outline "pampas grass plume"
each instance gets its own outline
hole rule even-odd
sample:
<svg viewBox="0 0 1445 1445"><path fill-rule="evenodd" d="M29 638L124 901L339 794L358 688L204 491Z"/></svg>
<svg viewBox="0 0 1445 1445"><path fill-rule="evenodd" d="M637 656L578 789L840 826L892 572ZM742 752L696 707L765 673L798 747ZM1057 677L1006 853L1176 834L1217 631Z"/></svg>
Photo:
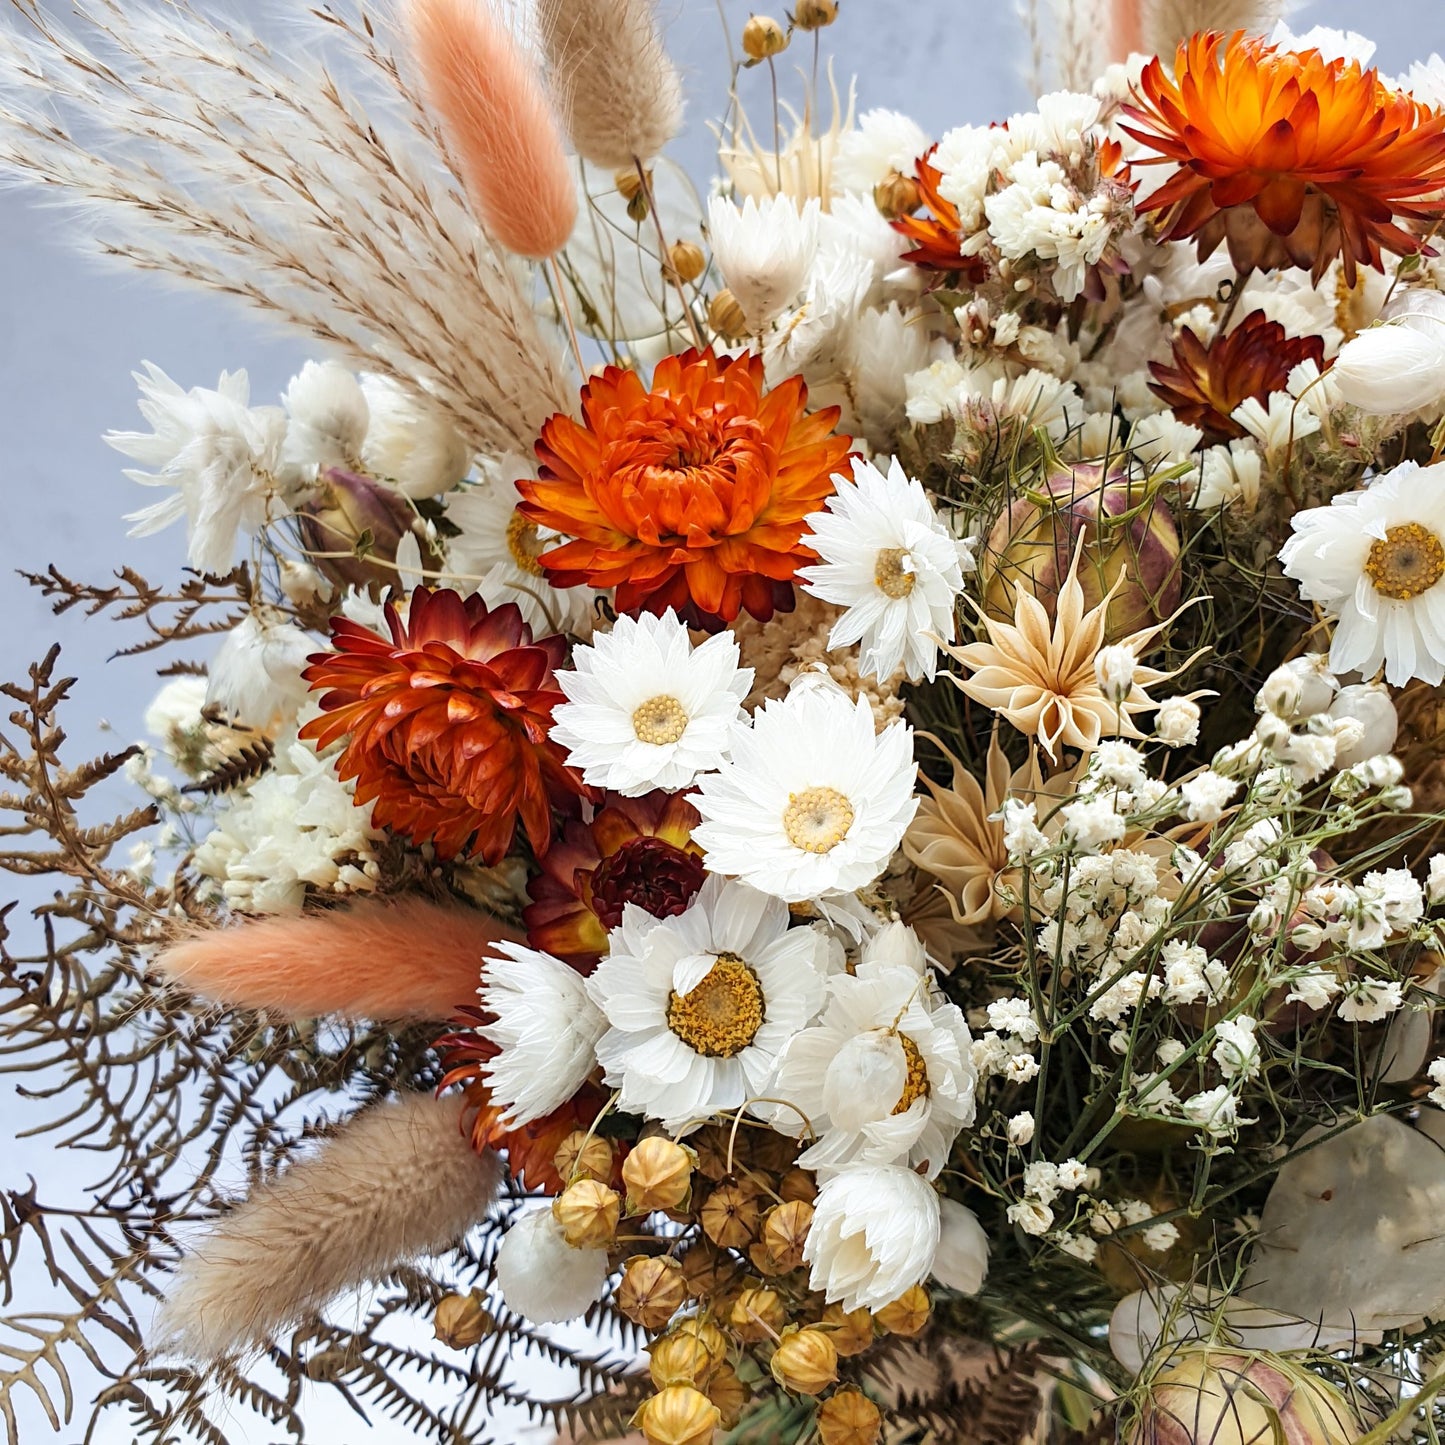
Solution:
<svg viewBox="0 0 1445 1445"><path fill-rule="evenodd" d="M297 1019L331 1015L367 1019L445 1019L476 996L485 954L498 941L521 941L518 934L480 910L408 898L393 902L369 899L310 915L257 918L235 926L196 933L170 946L155 958L155 967L166 977L201 996L226 1005L265 1010Z"/></svg>
<svg viewBox="0 0 1445 1445"><path fill-rule="evenodd" d="M569 137L580 156L599 166L615 171L655 157L675 137L681 125L683 101L680 79L661 41L652 0L539 0L536 14L553 87Z"/></svg>
<svg viewBox="0 0 1445 1445"><path fill-rule="evenodd" d="M220 1220L184 1260L153 1327L155 1350L209 1363L267 1343L282 1330L310 1316L339 1294L379 1278L407 1260L447 1250L487 1215L501 1173L496 1154L476 1155L461 1132L463 1101L414 1095L367 1110L349 1121L312 1157L296 1163Z"/></svg>
<svg viewBox="0 0 1445 1445"><path fill-rule="evenodd" d="M1139 16L1134 48L1172 61L1181 43L1197 32L1211 30L1226 33L1243 30L1253 33L1267 33L1292 6L1289 0L1137 0Z"/></svg>
<svg viewBox="0 0 1445 1445"><path fill-rule="evenodd" d="M460 168L462 180L483 225L500 245L515 255L545 261L567 243L577 216L575 184L541 80L489 0L403 0L401 11L425 91Z"/></svg>

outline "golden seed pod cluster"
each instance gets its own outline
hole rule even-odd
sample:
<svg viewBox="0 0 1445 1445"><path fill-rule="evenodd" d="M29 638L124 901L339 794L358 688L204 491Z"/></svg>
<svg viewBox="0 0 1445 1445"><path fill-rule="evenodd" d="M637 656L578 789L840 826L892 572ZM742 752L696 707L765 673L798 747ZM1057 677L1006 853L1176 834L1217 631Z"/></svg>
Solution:
<svg viewBox="0 0 1445 1445"><path fill-rule="evenodd" d="M754 63L765 61L781 53L787 48L789 41L788 33L776 19L762 15L753 15L745 24L742 35L742 47L749 60Z"/></svg>

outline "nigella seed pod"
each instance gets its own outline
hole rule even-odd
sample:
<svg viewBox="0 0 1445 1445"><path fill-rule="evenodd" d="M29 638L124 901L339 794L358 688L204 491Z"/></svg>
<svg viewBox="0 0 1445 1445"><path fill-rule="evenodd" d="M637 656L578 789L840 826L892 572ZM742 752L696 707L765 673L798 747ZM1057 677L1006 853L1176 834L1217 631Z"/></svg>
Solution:
<svg viewBox="0 0 1445 1445"><path fill-rule="evenodd" d="M848 1387L839 1390L820 1406L816 1418L818 1437L822 1445L876 1445L882 1434L882 1416L879 1408L856 1388Z"/></svg>
<svg viewBox="0 0 1445 1445"><path fill-rule="evenodd" d="M710 1445L721 1421L721 1411L707 1396L692 1386L679 1384L668 1386L650 1399L638 1410L631 1423L641 1430L648 1445Z"/></svg>
<svg viewBox="0 0 1445 1445"><path fill-rule="evenodd" d="M1175 521L1162 496L1131 480L1123 469L1096 464L1056 465L1027 496L1012 502L993 525L979 564L987 615L1012 623L1019 588L1035 596L1052 618L1075 551L1083 547L1077 574L1087 608L1093 608L1119 583L1109 608L1106 641L1113 642L1168 618L1178 607L1181 593L1180 540Z"/></svg>
<svg viewBox="0 0 1445 1445"><path fill-rule="evenodd" d="M649 1369L652 1380L659 1390L678 1383L704 1388L719 1365L706 1342L696 1334L676 1329L656 1341L649 1348Z"/></svg>
<svg viewBox="0 0 1445 1445"><path fill-rule="evenodd" d="M862 1307L848 1312L840 1302L828 1306L823 1315L821 1325L829 1330L836 1349L840 1357L851 1357L861 1354L873 1345L875 1334L874 1318L870 1311Z"/></svg>
<svg viewBox="0 0 1445 1445"><path fill-rule="evenodd" d="M616 1295L617 1307L630 1319L646 1330L663 1329L686 1300L687 1290L681 1267L672 1259L640 1256L629 1260L625 1267Z"/></svg>
<svg viewBox="0 0 1445 1445"><path fill-rule="evenodd" d="M762 1243L778 1266L785 1271L798 1268L802 1263L804 1247L814 1211L811 1203L798 1200L780 1204L769 1210L764 1219Z"/></svg>
<svg viewBox="0 0 1445 1445"><path fill-rule="evenodd" d="M622 1168L622 1175L626 1188L626 1208L629 1215L684 1208L691 1194L694 1158L690 1150L668 1138L658 1135L641 1140L630 1152Z"/></svg>
<svg viewBox="0 0 1445 1445"><path fill-rule="evenodd" d="M750 1387L739 1377L731 1365L725 1364L717 1369L707 1383L705 1393L720 1412L722 1429L731 1429L737 1424L752 1394Z"/></svg>
<svg viewBox="0 0 1445 1445"><path fill-rule="evenodd" d="M735 1334L744 1341L755 1342L776 1336L787 1321L786 1308L780 1295L772 1289L764 1287L752 1287L742 1291L732 1308L729 1320Z"/></svg>
<svg viewBox="0 0 1445 1445"><path fill-rule="evenodd" d="M583 1130L573 1130L563 1138L554 1155L554 1169L565 1184L577 1179L587 1179L607 1183L612 1177L615 1161L614 1147L609 1140Z"/></svg>
<svg viewBox="0 0 1445 1445"><path fill-rule="evenodd" d="M1303 1367L1271 1354L1231 1352L1200 1346L1179 1350L1153 1378L1128 1445L1252 1445L1261 1441L1289 1441L1293 1445L1347 1445L1365 1433L1352 1408L1339 1391Z"/></svg>
<svg viewBox="0 0 1445 1445"><path fill-rule="evenodd" d="M400 541L412 531L415 515L407 501L396 489L363 475L336 468L322 470L314 494L297 508L300 539L316 568L341 587L382 588L396 584L395 558ZM437 561L424 557L424 564L435 567Z"/></svg>
<svg viewBox="0 0 1445 1445"><path fill-rule="evenodd" d="M837 1380L838 1355L830 1335L821 1329L806 1327L784 1334L773 1354L770 1369L774 1379L786 1389L800 1394L817 1395Z"/></svg>
<svg viewBox="0 0 1445 1445"><path fill-rule="evenodd" d="M905 1337L913 1337L922 1331L931 1316L932 1304L928 1291L921 1285L915 1285L874 1314L875 1326L882 1332Z"/></svg>
<svg viewBox="0 0 1445 1445"><path fill-rule="evenodd" d="M434 1315L434 1334L437 1339L451 1348L460 1350L475 1346L495 1328L495 1320L484 1304L480 1291L474 1290L468 1295L453 1294L445 1296L437 1305Z"/></svg>
<svg viewBox="0 0 1445 1445"><path fill-rule="evenodd" d="M617 1193L604 1184L592 1179L578 1179L553 1201L552 1212L568 1244L575 1248L605 1248L614 1238L620 1216L621 1200Z"/></svg>
<svg viewBox="0 0 1445 1445"><path fill-rule="evenodd" d="M768 16L753 15L745 24L742 35L742 47L751 62L757 63L781 53L788 46L788 35L778 21Z"/></svg>

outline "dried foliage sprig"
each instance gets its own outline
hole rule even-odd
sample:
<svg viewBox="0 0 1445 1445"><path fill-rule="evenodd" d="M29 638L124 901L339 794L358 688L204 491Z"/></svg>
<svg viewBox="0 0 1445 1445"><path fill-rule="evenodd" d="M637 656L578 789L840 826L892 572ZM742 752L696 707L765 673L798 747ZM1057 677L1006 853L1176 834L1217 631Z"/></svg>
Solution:
<svg viewBox="0 0 1445 1445"><path fill-rule="evenodd" d="M0 168L82 212L95 249L132 265L227 292L336 346L356 363L433 396L478 450L524 449L546 416L569 405L557 347L538 319L525 278L492 241L453 183L442 148L411 105L393 133L381 129L386 103L362 110L323 62L281 61L259 42L208 20L183 2L151 11L102 0L76 7L85 40L65 33L30 0L16 0L29 25L0 33ZM391 100L407 83L362 13L358 22L330 26L350 68L383 83Z"/></svg>

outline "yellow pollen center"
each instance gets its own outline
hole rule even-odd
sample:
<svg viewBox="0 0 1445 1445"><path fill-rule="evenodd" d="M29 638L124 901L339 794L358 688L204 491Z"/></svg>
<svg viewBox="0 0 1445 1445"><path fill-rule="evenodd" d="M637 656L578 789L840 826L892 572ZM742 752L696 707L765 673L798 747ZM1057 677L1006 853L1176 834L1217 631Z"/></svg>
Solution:
<svg viewBox="0 0 1445 1445"><path fill-rule="evenodd" d="M687 995L670 994L666 1023L675 1036L698 1054L708 1057L732 1058L750 1044L764 1020L764 1002L761 987L755 974L739 956L722 953L707 976Z"/></svg>
<svg viewBox="0 0 1445 1445"><path fill-rule="evenodd" d="M875 584L890 599L901 599L910 595L916 580L914 572L905 569L904 564L908 557L907 550L900 548L891 548L878 551L875 564Z"/></svg>
<svg viewBox="0 0 1445 1445"><path fill-rule="evenodd" d="M689 717L678 700L670 695L658 695L641 704L631 716L636 737L642 742L654 745L664 745L676 742L682 737L689 723Z"/></svg>
<svg viewBox="0 0 1445 1445"><path fill-rule="evenodd" d="M786 835L794 846L809 853L823 854L828 852L846 837L856 816L849 800L841 793L829 787L815 787L791 796L783 815L783 824Z"/></svg>
<svg viewBox="0 0 1445 1445"><path fill-rule="evenodd" d="M1445 576L1445 547L1434 533L1417 522L1388 528L1385 538L1372 543L1364 569L1378 593L1397 600L1407 600L1428 590Z"/></svg>
<svg viewBox="0 0 1445 1445"><path fill-rule="evenodd" d="M899 1034L898 1038L904 1050L907 1071L903 1090L897 1103L892 1111L894 1115L904 1113L919 1097L928 1097L929 1085L925 1061L918 1047L908 1036Z"/></svg>
<svg viewBox="0 0 1445 1445"><path fill-rule="evenodd" d="M524 517L519 510L514 509L509 520L506 532L506 540L509 551L518 568L527 574L538 577L544 576L544 570L537 559L544 549L536 525Z"/></svg>

